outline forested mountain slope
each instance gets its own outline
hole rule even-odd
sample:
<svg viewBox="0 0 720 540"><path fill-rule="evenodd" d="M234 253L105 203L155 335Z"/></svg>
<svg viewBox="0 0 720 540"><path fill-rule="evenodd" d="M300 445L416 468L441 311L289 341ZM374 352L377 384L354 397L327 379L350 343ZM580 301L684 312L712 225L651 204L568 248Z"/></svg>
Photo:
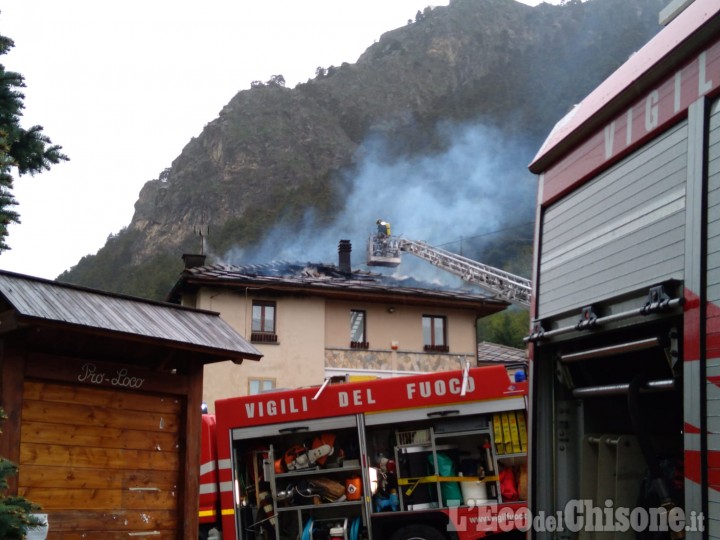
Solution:
<svg viewBox="0 0 720 540"><path fill-rule="evenodd" d="M131 223L108 241L97 254L87 256L58 278L64 281L152 298L164 298L181 269L181 253L201 250L201 233L210 262L250 263L282 259L334 262L339 238L354 240L354 266L363 262L358 255L377 217L391 220L395 233L430 242L513 272L528 275L535 183L526 166L556 121L659 30L656 19L666 0L571 0L561 7L542 4L534 8L511 0L453 0L448 7L428 8L405 27L386 32L356 62L319 69L316 77L290 90L280 75L239 92L158 178L144 184Z"/></svg>

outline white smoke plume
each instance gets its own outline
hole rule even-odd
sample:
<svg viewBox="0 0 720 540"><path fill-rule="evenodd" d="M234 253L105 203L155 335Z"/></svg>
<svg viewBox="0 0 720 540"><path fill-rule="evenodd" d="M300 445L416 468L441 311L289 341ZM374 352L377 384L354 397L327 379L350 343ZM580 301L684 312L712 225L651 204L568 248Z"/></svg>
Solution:
<svg viewBox="0 0 720 540"><path fill-rule="evenodd" d="M399 159L387 156L381 140L377 139L365 143L358 153L356 170L345 199L345 206L332 225L319 226L313 211L308 211L301 227L276 226L260 246L248 249L233 249L221 258L224 262L238 265L279 261L337 264L337 248L340 238L352 241L352 268L361 268L365 265L367 239L376 229L376 220L380 218L390 222L393 235L424 242L455 252L461 252L462 240L495 232L504 227L532 220L537 180L526 169L534 148L507 137L498 129L474 125L457 126L443 125L440 132L448 142L446 151L428 156ZM447 273L404 253L402 265L395 271L397 275L410 275L415 278L449 285Z"/></svg>

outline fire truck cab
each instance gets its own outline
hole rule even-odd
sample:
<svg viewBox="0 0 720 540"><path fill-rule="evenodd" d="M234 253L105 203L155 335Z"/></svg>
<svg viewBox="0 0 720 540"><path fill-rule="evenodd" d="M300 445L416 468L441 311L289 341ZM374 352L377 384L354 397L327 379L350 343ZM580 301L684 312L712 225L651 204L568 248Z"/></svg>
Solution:
<svg viewBox="0 0 720 540"><path fill-rule="evenodd" d="M273 392L216 401L216 429L219 505L222 520L215 523L225 539L303 539L332 538L380 540L471 540L493 533L515 531L525 512L527 439L526 424L527 386L524 367L510 371L501 365L452 371ZM213 492L213 486L206 486L204 492Z"/></svg>

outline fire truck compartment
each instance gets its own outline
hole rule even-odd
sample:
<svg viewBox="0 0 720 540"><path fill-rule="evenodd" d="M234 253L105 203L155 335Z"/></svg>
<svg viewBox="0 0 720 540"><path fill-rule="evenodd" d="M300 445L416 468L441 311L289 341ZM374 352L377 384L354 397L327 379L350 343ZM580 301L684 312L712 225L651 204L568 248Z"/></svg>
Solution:
<svg viewBox="0 0 720 540"><path fill-rule="evenodd" d="M674 500L681 501L683 455L683 396L681 355L682 321L678 315L668 315L650 322L634 319L620 325L588 332L576 331L554 342L541 344L536 350L534 370L535 384L554 387L552 402L538 401L538 425L552 428L538 439L537 462L551 463L552 481L536 486L536 493L547 493L542 498L553 501L553 511L562 510L572 500L588 501L596 508L632 508L648 503L651 479L659 473Z"/></svg>

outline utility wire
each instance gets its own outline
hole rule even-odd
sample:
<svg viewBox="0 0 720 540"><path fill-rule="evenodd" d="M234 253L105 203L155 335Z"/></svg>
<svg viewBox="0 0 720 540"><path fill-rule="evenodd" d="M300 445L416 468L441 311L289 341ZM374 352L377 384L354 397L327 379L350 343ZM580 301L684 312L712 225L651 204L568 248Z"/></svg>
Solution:
<svg viewBox="0 0 720 540"><path fill-rule="evenodd" d="M531 221L519 224L514 226L485 233L468 237L461 237L460 239L448 242L441 244L432 244L436 247L441 247L460 242L461 243L466 240L471 240L488 236L499 233L532 225L534 222Z"/></svg>

